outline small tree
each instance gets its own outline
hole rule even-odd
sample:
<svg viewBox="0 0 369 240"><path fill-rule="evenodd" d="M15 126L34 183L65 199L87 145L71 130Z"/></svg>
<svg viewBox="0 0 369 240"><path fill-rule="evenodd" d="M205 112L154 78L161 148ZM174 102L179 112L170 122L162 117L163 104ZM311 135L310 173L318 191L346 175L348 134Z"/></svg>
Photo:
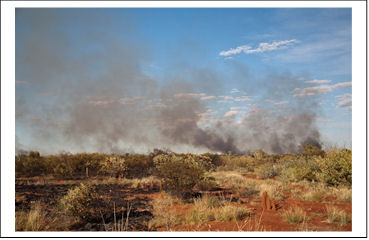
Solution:
<svg viewBox="0 0 369 240"><path fill-rule="evenodd" d="M352 180L352 154L351 150L345 149L341 150L335 149L326 154L324 158L319 156L315 159L319 166L321 171L322 172L318 175L320 180L325 183L336 186L339 185L347 185L351 186Z"/></svg>
<svg viewBox="0 0 369 240"><path fill-rule="evenodd" d="M302 151L302 155L307 156L319 156L324 157L325 153L324 150L323 150L312 144L304 144L303 147Z"/></svg>
<svg viewBox="0 0 369 240"><path fill-rule="evenodd" d="M104 174L109 174L110 176L121 177L125 176L126 174L127 168L126 163L124 157L118 156L112 155L114 156L109 156L105 157L104 161L101 162L100 168L100 172L101 172Z"/></svg>
<svg viewBox="0 0 369 240"><path fill-rule="evenodd" d="M154 162L156 170L156 175L163 179L165 188L169 191L175 194L183 196L193 191L193 187L198 183L204 180L206 171L206 164L203 160L192 154L188 154L183 156L173 155L159 155L154 158Z"/></svg>
<svg viewBox="0 0 369 240"><path fill-rule="evenodd" d="M263 159L265 156L266 155L264 151L260 149L259 149L255 151L251 154L253 158L254 158L259 161Z"/></svg>
<svg viewBox="0 0 369 240"><path fill-rule="evenodd" d="M81 183L80 185L68 190L67 194L59 201L59 206L63 212L67 215L72 216L79 219L90 219L96 217L92 214L96 211L91 211L91 209L101 206L102 201L96 192L94 186L88 185Z"/></svg>

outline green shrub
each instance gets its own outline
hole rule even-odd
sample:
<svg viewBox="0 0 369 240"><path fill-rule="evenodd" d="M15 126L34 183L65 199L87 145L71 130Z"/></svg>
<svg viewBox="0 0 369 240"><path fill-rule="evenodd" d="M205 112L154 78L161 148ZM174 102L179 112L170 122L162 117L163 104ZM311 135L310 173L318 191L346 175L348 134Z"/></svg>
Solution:
<svg viewBox="0 0 369 240"><path fill-rule="evenodd" d="M149 176L152 172L154 164L153 163L153 158L148 155L138 154L131 154L133 155L128 155L124 157L125 161L126 171L126 176L130 178L139 178Z"/></svg>
<svg viewBox="0 0 369 240"><path fill-rule="evenodd" d="M302 155L310 157L308 156L319 156L324 157L325 153L324 150L323 150L312 144L304 144L303 146Z"/></svg>
<svg viewBox="0 0 369 240"><path fill-rule="evenodd" d="M71 158L72 157L71 154L67 153L62 153L57 156L57 160L58 160L55 164L53 171L55 175L63 176L64 177L69 176L69 177L74 175L72 174L76 171L75 167L75 164L72 163Z"/></svg>
<svg viewBox="0 0 369 240"><path fill-rule="evenodd" d="M345 149L341 150L335 149L327 153L325 157L319 157L315 158L316 161L321 171L318 176L319 180L329 185L337 186L340 185L344 185L351 186L352 180L352 154L351 150Z"/></svg>
<svg viewBox="0 0 369 240"><path fill-rule="evenodd" d="M206 168L207 163L197 156L192 154L182 155L159 155L154 158L154 162L157 176L163 179L164 183L164 187L168 190L173 193L178 194L183 196L188 193L191 193L194 186L205 178Z"/></svg>
<svg viewBox="0 0 369 240"><path fill-rule="evenodd" d="M294 162L285 163L285 165L280 167L284 170L281 171L281 177L285 179L288 179L292 181L300 181L304 180L313 181L317 181L318 179L318 175L320 171L318 164L313 159L299 156L296 160L292 161Z"/></svg>
<svg viewBox="0 0 369 240"><path fill-rule="evenodd" d="M275 164L264 164L258 168L256 172L258 177L262 179L272 178L277 176L281 174L282 169L279 165Z"/></svg>
<svg viewBox="0 0 369 240"><path fill-rule="evenodd" d="M72 216L79 219L90 219L94 217L96 213L96 207L101 205L101 200L97 194L93 186L88 185L81 183L80 185L68 190L67 194L59 201L59 205L62 211L67 215Z"/></svg>
<svg viewBox="0 0 369 240"><path fill-rule="evenodd" d="M215 167L216 167L220 166L224 164L223 161L222 157L220 155L211 153L206 153L201 155L204 156L210 159L211 164Z"/></svg>
<svg viewBox="0 0 369 240"><path fill-rule="evenodd" d="M260 149L259 149L255 151L250 155L253 157L253 158L259 161L263 159L266 155L264 151Z"/></svg>
<svg viewBox="0 0 369 240"><path fill-rule="evenodd" d="M41 157L39 153L31 151L28 156L23 154L19 155L15 157L15 172L17 176L23 175L28 176L36 176L40 175L45 174L47 165L45 163L43 157Z"/></svg>
<svg viewBox="0 0 369 240"><path fill-rule="evenodd" d="M247 156L226 155L221 157L223 166L218 167L218 170L225 171L230 171L235 170L239 172L252 172L254 171L255 161L256 160L251 157Z"/></svg>
<svg viewBox="0 0 369 240"><path fill-rule="evenodd" d="M123 177L126 175L127 169L126 163L125 159L121 156L111 155L113 156L106 156L104 160L100 162L100 172L111 176L119 177Z"/></svg>
<svg viewBox="0 0 369 240"><path fill-rule="evenodd" d="M207 173L205 173L202 179L197 183L196 182L196 187L200 190L205 191L210 190L217 187L218 186L216 182L214 177Z"/></svg>

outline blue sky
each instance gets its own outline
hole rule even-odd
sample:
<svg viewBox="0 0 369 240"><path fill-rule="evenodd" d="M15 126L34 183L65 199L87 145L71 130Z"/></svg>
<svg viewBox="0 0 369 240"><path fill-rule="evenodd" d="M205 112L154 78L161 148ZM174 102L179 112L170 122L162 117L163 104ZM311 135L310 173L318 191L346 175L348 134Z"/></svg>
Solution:
<svg viewBox="0 0 369 240"><path fill-rule="evenodd" d="M44 153L53 153L63 150L75 152L88 151L112 152L117 151L146 152L155 147L185 152L225 151L232 150L244 152L261 147L269 152L281 152L296 151L298 145L313 139L327 146L351 147L351 9L345 8L249 8L227 9L218 8L200 9L181 8L175 9L16 9L16 149L37 149Z"/></svg>

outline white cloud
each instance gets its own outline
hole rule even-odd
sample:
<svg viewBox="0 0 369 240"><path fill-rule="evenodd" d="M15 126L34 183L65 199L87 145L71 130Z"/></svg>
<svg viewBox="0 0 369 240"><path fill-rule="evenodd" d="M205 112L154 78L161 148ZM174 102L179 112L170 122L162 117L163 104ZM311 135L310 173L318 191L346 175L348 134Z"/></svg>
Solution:
<svg viewBox="0 0 369 240"><path fill-rule="evenodd" d="M139 100L143 98L142 97L136 96L137 97L126 98L122 98L118 101L119 103L124 105L127 104L133 104Z"/></svg>
<svg viewBox="0 0 369 240"><path fill-rule="evenodd" d="M177 93L179 94L174 94L174 97L177 98L189 98L202 97L207 95L204 93L199 93L201 94L195 93Z"/></svg>
<svg viewBox="0 0 369 240"><path fill-rule="evenodd" d="M235 99L231 96L219 96L225 100L232 100Z"/></svg>
<svg viewBox="0 0 369 240"><path fill-rule="evenodd" d="M183 99L194 98L200 98L202 100L207 100L214 99L217 97L215 96L208 95L204 93L177 93L179 94L174 94L174 97L177 98Z"/></svg>
<svg viewBox="0 0 369 240"><path fill-rule="evenodd" d="M337 106L342 108L346 108L350 110L352 110L352 95L348 93L341 95L335 97L338 99L338 102Z"/></svg>
<svg viewBox="0 0 369 240"><path fill-rule="evenodd" d="M248 106L240 106L236 107L231 107L230 110L233 111L237 111L244 110L248 109Z"/></svg>
<svg viewBox="0 0 369 240"><path fill-rule="evenodd" d="M218 100L219 103L222 103L233 102L234 100L235 99L231 96L220 96L218 97L223 99L222 100Z"/></svg>
<svg viewBox="0 0 369 240"><path fill-rule="evenodd" d="M321 85L321 86L302 88L304 89L297 88L293 91L296 92L292 95L295 97L313 96L318 94L322 94L333 91L334 89L339 88L344 88L352 86L352 82L341 82L343 83L339 83L332 85Z"/></svg>
<svg viewBox="0 0 369 240"><path fill-rule="evenodd" d="M215 96L203 96L199 99L203 100L207 100L214 99L217 97Z"/></svg>
<svg viewBox="0 0 369 240"><path fill-rule="evenodd" d="M280 102L269 99L267 99L264 101L275 105L283 105L288 103L288 101L278 101Z"/></svg>
<svg viewBox="0 0 369 240"><path fill-rule="evenodd" d="M318 84L330 83L332 81L330 80L318 80L317 79L313 80L305 81L305 83Z"/></svg>
<svg viewBox="0 0 369 240"><path fill-rule="evenodd" d="M239 102L244 102L249 100L249 97L247 96L242 96L240 97L236 97L234 100L234 101Z"/></svg>
<svg viewBox="0 0 369 240"><path fill-rule="evenodd" d="M240 92L237 88L233 88L231 91L231 93L239 93Z"/></svg>
<svg viewBox="0 0 369 240"><path fill-rule="evenodd" d="M246 54L251 54L277 50L291 45L292 44L297 42L297 40L296 39L292 39L290 40L276 41L271 43L261 42L257 48L253 49L252 48L252 47L248 45L244 45L236 47L237 48L232 48L226 51L222 51L218 54L221 56L228 57L232 55L239 54L242 52Z"/></svg>
<svg viewBox="0 0 369 240"><path fill-rule="evenodd" d="M226 112L224 115L224 117L231 117L238 114L240 112L238 111L233 110Z"/></svg>
<svg viewBox="0 0 369 240"><path fill-rule="evenodd" d="M352 86L352 82L341 82L343 83L338 83L334 85L334 88L343 87L343 88L347 87L351 87Z"/></svg>
<svg viewBox="0 0 369 240"><path fill-rule="evenodd" d="M219 103L223 103L238 102L243 102L248 101L251 99L247 96L245 95L240 97L226 96L220 96L218 97L223 99L222 100L218 100Z"/></svg>
<svg viewBox="0 0 369 240"><path fill-rule="evenodd" d="M87 102L89 103L87 104L98 106L103 106L111 104L115 102L116 101L101 100L94 101L92 100Z"/></svg>

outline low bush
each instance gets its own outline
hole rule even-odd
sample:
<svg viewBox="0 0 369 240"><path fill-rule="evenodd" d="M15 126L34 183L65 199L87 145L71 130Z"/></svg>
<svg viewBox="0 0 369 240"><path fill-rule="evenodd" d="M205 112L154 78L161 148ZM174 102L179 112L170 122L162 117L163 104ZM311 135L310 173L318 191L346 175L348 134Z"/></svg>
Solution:
<svg viewBox="0 0 369 240"><path fill-rule="evenodd" d="M251 172L255 171L254 170L254 166L256 165L255 159L249 156L226 155L225 155L221 156L222 161L222 165L217 168L217 171L236 171L244 173Z"/></svg>
<svg viewBox="0 0 369 240"><path fill-rule="evenodd" d="M210 159L211 163L214 167L218 167L219 166L224 165L223 158L218 154L208 153L203 154L201 155L204 156Z"/></svg>
<svg viewBox="0 0 369 240"><path fill-rule="evenodd" d="M199 190L203 191L207 191L215 188L219 186L218 185L215 180L215 178L208 173L205 173L203 178L197 183L196 183L195 187Z"/></svg>
<svg viewBox="0 0 369 240"><path fill-rule="evenodd" d="M104 160L100 162L100 173L105 174L107 174L114 177L120 177L120 178L125 176L127 171L127 166L124 157L120 156L113 155L111 156L106 156Z"/></svg>
<svg viewBox="0 0 369 240"><path fill-rule="evenodd" d="M318 179L318 175L320 171L319 166L313 159L301 156L296 158L293 162L286 162L280 167L284 170L281 171L281 178L283 179L287 179L291 181L300 181L304 180L311 181L317 181Z"/></svg>
<svg viewBox="0 0 369 240"><path fill-rule="evenodd" d="M324 157L325 153L325 151L316 146L312 144L304 144L303 147L302 152L301 154L307 157L315 156L319 156Z"/></svg>
<svg viewBox="0 0 369 240"><path fill-rule="evenodd" d="M37 176L42 175L46 173L47 165L46 165L44 160L40 155L38 152L35 152L31 151L28 156L24 154L17 155L15 158L15 172L16 176L22 176L20 175L27 176Z"/></svg>
<svg viewBox="0 0 369 240"><path fill-rule="evenodd" d="M126 176L129 178L138 178L145 177L149 176L152 172L154 167L153 158L148 155L138 154L131 154L124 157L125 164L126 170Z"/></svg>
<svg viewBox="0 0 369 240"><path fill-rule="evenodd" d="M336 186L342 185L351 186L352 182L352 154L351 150L345 149L341 150L335 149L328 152L325 157L319 157L315 158L316 161L321 171L318 175L319 180L329 185Z"/></svg>
<svg viewBox="0 0 369 240"><path fill-rule="evenodd" d="M163 180L165 189L175 194L183 196L187 195L189 193L193 192L193 187L198 183L204 180L206 171L208 167L208 159L200 158L196 155L191 154L183 155L159 155L154 158L154 162L156 170L156 175Z"/></svg>
<svg viewBox="0 0 369 240"><path fill-rule="evenodd" d="M263 160L263 159L266 155L264 151L260 149L257 150L253 152L252 152L251 156L255 159L259 161Z"/></svg>
<svg viewBox="0 0 369 240"><path fill-rule="evenodd" d="M281 166L280 166L277 164L263 164L255 171L257 176L262 179L273 178L280 175L280 174L282 170Z"/></svg>
<svg viewBox="0 0 369 240"><path fill-rule="evenodd" d="M59 206L62 212L69 216L73 216L74 217L82 220L95 218L96 216L100 216L96 213L96 209L102 205L102 200L95 191L94 187L83 183L80 184L80 185L68 190L67 194L59 201Z"/></svg>

